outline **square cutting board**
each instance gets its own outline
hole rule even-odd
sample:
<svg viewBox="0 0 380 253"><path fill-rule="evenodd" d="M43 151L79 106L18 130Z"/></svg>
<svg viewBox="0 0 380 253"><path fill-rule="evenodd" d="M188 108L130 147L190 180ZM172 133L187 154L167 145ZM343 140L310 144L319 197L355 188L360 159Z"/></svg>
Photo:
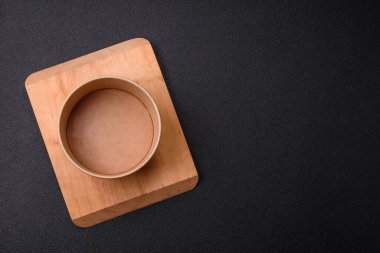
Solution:
<svg viewBox="0 0 380 253"><path fill-rule="evenodd" d="M87 227L171 197L192 189L197 185L198 175L181 127L152 47L148 40L141 38L135 38L58 65L37 72L30 75L25 82L26 89L55 173L67 207L73 223L80 227ZM66 157L58 141L58 119L60 110L66 98L77 86L86 81L103 75L111 75L123 77L136 82L149 92L154 99L160 111L162 123L162 135L157 151L150 162L140 170L128 176L117 179L102 179L90 176L78 170Z"/></svg>

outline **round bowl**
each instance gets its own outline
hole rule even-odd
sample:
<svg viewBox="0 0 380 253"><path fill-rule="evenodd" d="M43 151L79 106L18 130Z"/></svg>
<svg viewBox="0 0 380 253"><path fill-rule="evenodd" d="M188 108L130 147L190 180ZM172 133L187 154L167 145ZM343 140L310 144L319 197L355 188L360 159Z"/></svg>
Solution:
<svg viewBox="0 0 380 253"><path fill-rule="evenodd" d="M103 178L119 178L130 174L142 168L152 157L158 146L161 133L161 121L159 111L152 97L140 86L134 82L120 77L106 76L88 81L76 88L68 97L61 110L59 118L59 142L68 159L80 170L92 176Z"/></svg>

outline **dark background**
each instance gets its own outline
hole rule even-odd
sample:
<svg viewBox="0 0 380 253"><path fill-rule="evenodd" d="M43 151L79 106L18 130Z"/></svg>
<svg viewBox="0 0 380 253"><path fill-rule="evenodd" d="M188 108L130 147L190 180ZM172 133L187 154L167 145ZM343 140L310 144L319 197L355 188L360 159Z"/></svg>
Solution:
<svg viewBox="0 0 380 253"><path fill-rule="evenodd" d="M182 251L324 252L329 251L380 252L380 226L379 117L378 110L380 70L379 9L375 3L318 1L276 1L219 2L189 1L10 1L0 1L0 252L35 251L133 252ZM153 45L201 178L199 185L192 191L87 229L76 228L70 220L24 87L24 80L30 73L135 37L148 38Z"/></svg>

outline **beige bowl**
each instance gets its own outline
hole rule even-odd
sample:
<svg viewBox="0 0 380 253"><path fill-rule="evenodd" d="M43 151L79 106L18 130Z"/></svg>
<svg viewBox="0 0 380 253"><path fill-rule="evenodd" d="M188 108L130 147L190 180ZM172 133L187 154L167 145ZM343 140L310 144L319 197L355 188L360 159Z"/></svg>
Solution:
<svg viewBox="0 0 380 253"><path fill-rule="evenodd" d="M152 157L158 146L161 133L161 122L158 108L151 96L138 84L126 79L118 77L107 76L91 80L81 85L70 94L62 107L59 118L59 141L68 159L80 170L92 176L103 178L119 178L130 174L142 168Z"/></svg>

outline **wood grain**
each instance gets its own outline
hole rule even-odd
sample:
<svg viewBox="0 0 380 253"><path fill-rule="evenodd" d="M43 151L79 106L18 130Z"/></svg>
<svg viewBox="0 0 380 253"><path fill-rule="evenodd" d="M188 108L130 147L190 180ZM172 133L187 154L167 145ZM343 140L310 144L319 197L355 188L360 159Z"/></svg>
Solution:
<svg viewBox="0 0 380 253"><path fill-rule="evenodd" d="M27 79L25 83L27 92L61 190L71 218L76 226L87 227L187 191L195 187L198 181L198 175L168 91L151 45L146 39L137 38L107 48L32 74ZM152 160L143 168L134 174L118 179L101 179L87 175L75 168L65 156L63 151L58 142L58 114L68 94L80 84L90 79L104 75L113 75L127 78L138 83L147 90L156 102L161 114L162 126L162 133L159 146Z"/></svg>

